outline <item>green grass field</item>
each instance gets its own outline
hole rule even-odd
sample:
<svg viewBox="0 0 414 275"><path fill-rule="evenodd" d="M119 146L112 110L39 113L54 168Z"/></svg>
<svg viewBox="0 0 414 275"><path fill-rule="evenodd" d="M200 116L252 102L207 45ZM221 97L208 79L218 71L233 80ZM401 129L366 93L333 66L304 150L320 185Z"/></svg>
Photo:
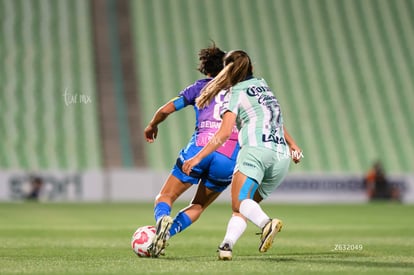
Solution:
<svg viewBox="0 0 414 275"><path fill-rule="evenodd" d="M233 261L225 262L217 260L216 249L223 237L230 214L230 206L226 204L213 204L193 226L170 240L165 256L157 259L136 257L130 247L130 237L137 227L153 223L152 204L63 204L33 203L2 203L0 207L0 274L142 274L149 273L192 274L196 273L209 274L223 273L234 274L400 274L414 274L414 205L408 205L381 203L354 205L277 205L263 203L263 207L267 213L281 218L284 222L284 228L277 237L273 246L267 253L262 254L258 252L259 237L255 235L257 228L250 222L245 233L234 248ZM177 204L174 208L174 213L185 205Z"/></svg>

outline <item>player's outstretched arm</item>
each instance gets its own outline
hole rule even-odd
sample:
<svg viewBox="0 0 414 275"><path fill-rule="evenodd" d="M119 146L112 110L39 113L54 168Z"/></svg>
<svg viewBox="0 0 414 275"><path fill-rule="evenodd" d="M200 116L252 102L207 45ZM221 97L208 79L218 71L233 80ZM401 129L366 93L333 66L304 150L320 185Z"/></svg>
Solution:
<svg viewBox="0 0 414 275"><path fill-rule="evenodd" d="M162 122L172 113L176 111L175 104L171 101L170 101L159 108L155 113L153 117L147 126L144 131L144 135L146 139L146 141L150 143L154 142L157 137L158 133L158 125Z"/></svg>
<svg viewBox="0 0 414 275"><path fill-rule="evenodd" d="M287 143L290 148L290 152L292 157L292 159L295 163L299 163L302 156L302 152L301 148L297 145L293 138L288 132L285 126L283 126L284 134L285 139Z"/></svg>

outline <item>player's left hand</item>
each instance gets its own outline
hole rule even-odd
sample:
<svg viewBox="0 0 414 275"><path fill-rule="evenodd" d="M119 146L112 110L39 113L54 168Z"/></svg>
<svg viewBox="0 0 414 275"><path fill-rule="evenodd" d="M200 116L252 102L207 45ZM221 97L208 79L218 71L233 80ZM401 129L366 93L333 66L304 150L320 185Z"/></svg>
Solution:
<svg viewBox="0 0 414 275"><path fill-rule="evenodd" d="M290 146L290 151L292 158L293 162L297 164L297 162L298 164L303 156L302 149L295 144L294 144Z"/></svg>

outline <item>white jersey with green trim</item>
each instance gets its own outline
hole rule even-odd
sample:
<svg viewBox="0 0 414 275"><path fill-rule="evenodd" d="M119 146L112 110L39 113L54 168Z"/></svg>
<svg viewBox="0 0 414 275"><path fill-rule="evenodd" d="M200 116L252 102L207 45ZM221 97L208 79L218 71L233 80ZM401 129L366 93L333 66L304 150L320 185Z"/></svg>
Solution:
<svg viewBox="0 0 414 275"><path fill-rule="evenodd" d="M283 124L283 118L279 103L264 79L251 78L237 84L228 90L224 103L222 113L230 111L237 115L236 121L239 132L238 138L240 146L253 146L264 147L282 153L288 153L287 145L284 137Z"/></svg>

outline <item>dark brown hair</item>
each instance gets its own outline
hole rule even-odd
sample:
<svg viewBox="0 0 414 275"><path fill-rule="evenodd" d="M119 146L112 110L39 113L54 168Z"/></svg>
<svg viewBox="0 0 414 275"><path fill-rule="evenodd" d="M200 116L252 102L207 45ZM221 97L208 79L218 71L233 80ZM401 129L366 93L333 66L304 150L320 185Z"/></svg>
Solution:
<svg viewBox="0 0 414 275"><path fill-rule="evenodd" d="M223 58L225 54L226 53L219 48L217 47L216 46L214 42L210 47L203 49L200 50L198 55L200 63L199 64L197 70L206 75L210 74L213 78L214 77L223 69Z"/></svg>

